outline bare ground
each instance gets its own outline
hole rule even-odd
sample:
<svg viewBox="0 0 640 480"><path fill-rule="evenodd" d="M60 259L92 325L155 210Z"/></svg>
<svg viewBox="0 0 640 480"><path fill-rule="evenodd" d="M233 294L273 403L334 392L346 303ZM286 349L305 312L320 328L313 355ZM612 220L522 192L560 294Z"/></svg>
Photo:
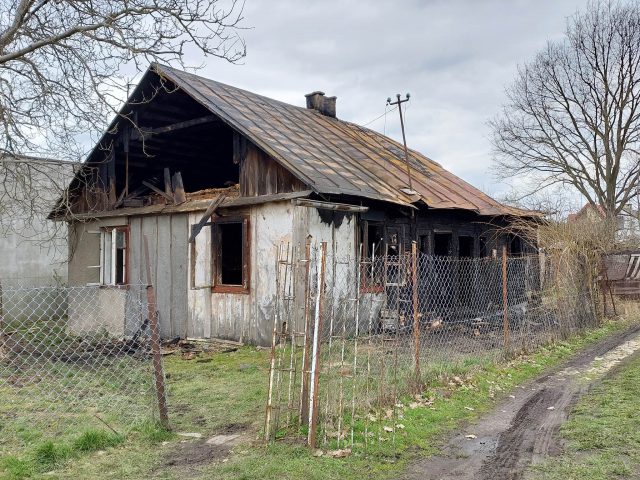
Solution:
<svg viewBox="0 0 640 480"><path fill-rule="evenodd" d="M402 478L406 480L468 480L513 480L526 478L525 473L530 464L535 463L547 456L559 453L562 447L557 435L559 427L567 418L576 400L593 385L598 382L615 366L629 356L640 350L640 324L605 339L589 347L555 370L520 388L488 414L475 423L466 427L453 436L446 444L441 455L420 460L411 464Z"/></svg>

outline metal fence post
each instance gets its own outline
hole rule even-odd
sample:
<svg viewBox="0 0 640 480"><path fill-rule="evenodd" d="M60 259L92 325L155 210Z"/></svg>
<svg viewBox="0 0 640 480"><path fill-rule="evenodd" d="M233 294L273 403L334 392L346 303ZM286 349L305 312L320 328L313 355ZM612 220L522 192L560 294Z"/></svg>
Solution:
<svg viewBox="0 0 640 480"><path fill-rule="evenodd" d="M320 268L318 268L318 280L316 296L316 303L314 327L313 349L312 353L310 387L309 416L309 421L308 444L311 448L315 448L316 444L318 413L318 403L319 391L318 393L320 370L320 353L322 330L324 295L324 290L326 262L327 242L322 242L320 253Z"/></svg>
<svg viewBox="0 0 640 480"><path fill-rule="evenodd" d="M416 389L419 388L421 374L420 367L420 360L421 340L419 306L418 289L418 278L417 271L418 267L417 242L412 240L411 251L412 288L413 323L414 346L415 354L415 369Z"/></svg>
<svg viewBox="0 0 640 480"><path fill-rule="evenodd" d="M506 245L503 245L502 252L502 282L503 304L504 316L503 320L504 342L505 355L508 355L510 344L510 331L508 313L508 300L507 255L507 249Z"/></svg>
<svg viewBox="0 0 640 480"><path fill-rule="evenodd" d="M158 324L158 314L155 293L152 283L151 274L151 269L149 257L148 238L144 234L144 257L146 265L147 286L146 286L148 309L149 324L151 332L151 339L155 382L159 413L161 423L165 428L169 428L168 410L167 406L162 359L160 348L160 338Z"/></svg>

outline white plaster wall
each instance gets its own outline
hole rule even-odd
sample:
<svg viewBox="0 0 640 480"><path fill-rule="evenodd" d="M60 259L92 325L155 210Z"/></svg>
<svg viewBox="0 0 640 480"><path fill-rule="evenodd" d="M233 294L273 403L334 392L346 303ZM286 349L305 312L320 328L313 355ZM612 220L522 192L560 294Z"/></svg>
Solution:
<svg viewBox="0 0 640 480"><path fill-rule="evenodd" d="M2 168L10 169L25 180L19 183L12 182L12 177L8 176L0 186L0 195L3 199L0 203L0 282L5 285L41 286L64 283L67 279L66 265L67 255L67 229L64 223L51 221L46 218L73 175L74 164L70 163L50 162L44 159L25 159L25 163L10 163L2 164Z"/></svg>
<svg viewBox="0 0 640 480"><path fill-rule="evenodd" d="M73 289L68 292L69 309L68 314L68 327L70 331L78 335L98 333L103 330L112 336L120 337L128 333L132 334L134 332L125 332L125 323L126 315L125 311L127 290L122 288L106 287L85 287L80 289Z"/></svg>
<svg viewBox="0 0 640 480"><path fill-rule="evenodd" d="M188 301L188 328L189 336L226 338L251 343L266 345L270 343L273 324L273 306L276 294L276 256L278 246L292 242L292 215L293 205L287 201L283 201L254 206L249 209L250 251L250 286L248 294L236 293L217 293L211 291L211 237L209 228L204 228L196 238L196 249L190 249L190 268L195 268L194 274L190 274ZM189 225L197 223L204 212L195 212L189 216Z"/></svg>

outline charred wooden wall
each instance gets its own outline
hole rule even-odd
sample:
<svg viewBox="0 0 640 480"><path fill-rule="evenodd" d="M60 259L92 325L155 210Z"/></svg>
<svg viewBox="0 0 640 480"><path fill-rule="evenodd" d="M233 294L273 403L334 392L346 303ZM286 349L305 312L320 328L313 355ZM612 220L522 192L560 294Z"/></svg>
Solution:
<svg viewBox="0 0 640 480"><path fill-rule="evenodd" d="M307 187L299 180L267 154L251 143L241 138L237 143L234 140L234 151L240 148L240 178L239 180L241 196L253 196L274 194L305 190Z"/></svg>

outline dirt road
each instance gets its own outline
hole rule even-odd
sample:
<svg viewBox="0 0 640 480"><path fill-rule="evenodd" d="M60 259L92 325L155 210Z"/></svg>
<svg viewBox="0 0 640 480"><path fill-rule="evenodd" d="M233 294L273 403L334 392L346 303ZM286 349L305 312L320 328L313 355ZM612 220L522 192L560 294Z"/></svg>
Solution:
<svg viewBox="0 0 640 480"><path fill-rule="evenodd" d="M609 370L626 358L640 350L640 325L609 337L586 349L554 371L516 390L511 396L501 403L490 413L457 433L446 445L441 456L435 456L413 463L402 478L406 480L472 480L508 480L525 478L525 471L531 463L558 452L561 447L556 434L561 424L566 420L571 409L580 395L605 376Z"/></svg>

